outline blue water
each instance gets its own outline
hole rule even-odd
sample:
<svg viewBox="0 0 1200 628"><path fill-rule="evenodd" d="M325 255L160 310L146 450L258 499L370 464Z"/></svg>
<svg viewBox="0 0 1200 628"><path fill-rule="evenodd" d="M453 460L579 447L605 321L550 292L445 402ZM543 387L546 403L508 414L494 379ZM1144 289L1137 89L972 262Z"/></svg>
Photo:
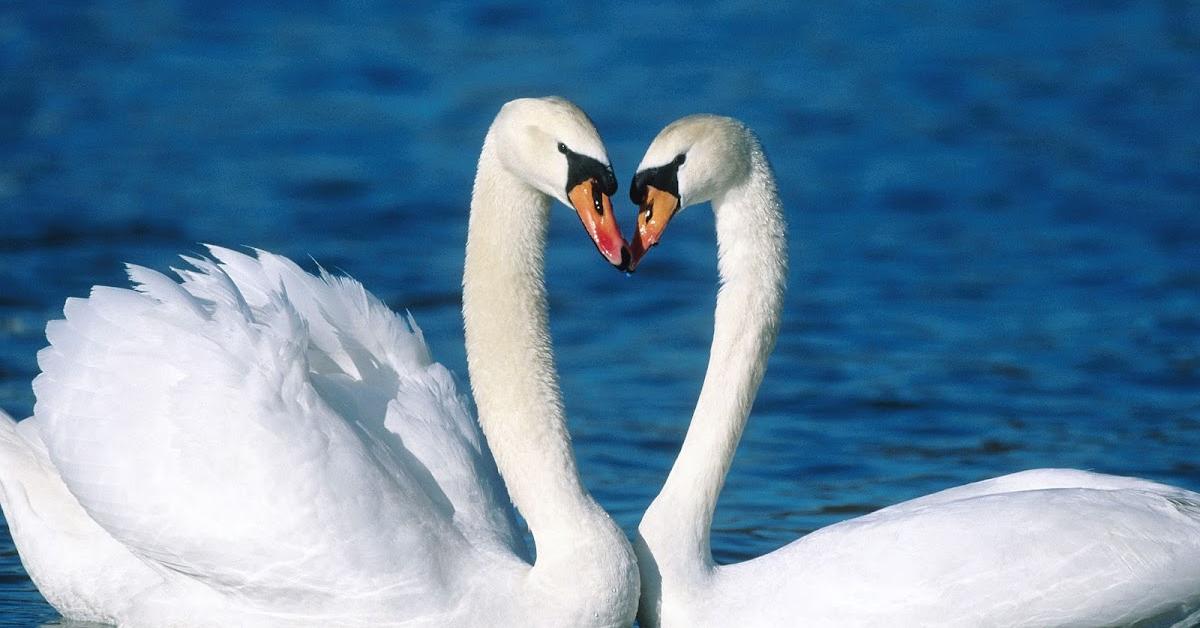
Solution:
<svg viewBox="0 0 1200 628"><path fill-rule="evenodd" d="M741 117L760 133L777 169L790 220L793 270L781 337L717 513L713 541L718 561L735 561L767 552L815 528L941 488L1036 466L1065 466L1136 475L1200 490L1200 5L1189 0L990 2L939 0L782 3L751 9L734 2L672 4L538 1L452 4L418 12L399 3L329 1L304 10L287 4L90 2L0 4L0 405L18 417L30 414L44 324L93 284L120 285L125 260L163 269L201 242L258 246L351 273L394 307L411 309L441 361L464 374L459 287L469 187L481 138L498 106L511 97L557 93L573 99L594 117L623 185L616 204L629 225L634 214L623 194L644 148L660 127L683 114L707 110ZM678 447L704 371L715 291L715 252L710 211L695 207L674 220L665 240L631 279L606 268L565 207L554 214L548 265L554 337L577 455L587 485L628 531L657 491ZM5 533L0 535L0 625L35 625L57 616L34 591Z"/></svg>

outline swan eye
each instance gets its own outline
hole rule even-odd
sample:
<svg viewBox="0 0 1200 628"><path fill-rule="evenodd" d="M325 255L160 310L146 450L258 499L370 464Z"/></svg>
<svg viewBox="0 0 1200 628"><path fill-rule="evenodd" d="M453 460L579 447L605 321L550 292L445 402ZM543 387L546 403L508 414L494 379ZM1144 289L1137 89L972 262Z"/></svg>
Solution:
<svg viewBox="0 0 1200 628"><path fill-rule="evenodd" d="M561 142L560 141L557 145L557 150L561 153L565 154L569 151L568 150L565 144Z"/></svg>
<svg viewBox="0 0 1200 628"><path fill-rule="evenodd" d="M683 152L674 159L674 165L677 167L683 164L686 160L686 156Z"/></svg>

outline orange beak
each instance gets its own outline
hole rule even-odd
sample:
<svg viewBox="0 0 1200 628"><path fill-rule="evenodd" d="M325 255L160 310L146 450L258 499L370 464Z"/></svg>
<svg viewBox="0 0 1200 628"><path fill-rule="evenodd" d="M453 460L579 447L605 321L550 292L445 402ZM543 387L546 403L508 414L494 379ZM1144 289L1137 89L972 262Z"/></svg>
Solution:
<svg viewBox="0 0 1200 628"><path fill-rule="evenodd" d="M600 187L595 179L587 179L577 185L568 192L568 197L580 218L585 229L604 258L620 270L626 270L630 261L630 253L625 241L621 234L613 213L609 196L600 191Z"/></svg>
<svg viewBox="0 0 1200 628"><path fill-rule="evenodd" d="M627 270L633 271L640 261L653 246L657 245L668 223L677 212L679 208L679 198L675 195L652 186L646 186L646 193L638 215L638 227L632 246L632 258Z"/></svg>

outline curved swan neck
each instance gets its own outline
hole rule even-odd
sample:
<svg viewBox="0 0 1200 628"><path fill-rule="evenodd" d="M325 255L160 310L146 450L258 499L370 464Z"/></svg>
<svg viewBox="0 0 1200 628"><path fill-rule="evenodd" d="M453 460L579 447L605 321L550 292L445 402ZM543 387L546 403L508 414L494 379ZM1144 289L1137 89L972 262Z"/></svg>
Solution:
<svg viewBox="0 0 1200 628"><path fill-rule="evenodd" d="M721 286L717 298L712 345L704 383L685 440L663 488L646 513L639 530L663 570L671 567L663 561L683 560L685 567L700 568L711 566L709 532L716 503L765 370L766 362L776 340L785 284L787 260L786 226L771 167L757 142L752 142L749 177L713 200L718 243Z"/></svg>
<svg viewBox="0 0 1200 628"><path fill-rule="evenodd" d="M470 212L463 283L463 311L468 367L480 422L513 502L526 520L537 545L539 565L560 556L574 556L585 541L622 535L582 486L570 445L547 322L547 307L543 276L549 199L511 173L499 161L494 133L489 132L480 157Z"/></svg>

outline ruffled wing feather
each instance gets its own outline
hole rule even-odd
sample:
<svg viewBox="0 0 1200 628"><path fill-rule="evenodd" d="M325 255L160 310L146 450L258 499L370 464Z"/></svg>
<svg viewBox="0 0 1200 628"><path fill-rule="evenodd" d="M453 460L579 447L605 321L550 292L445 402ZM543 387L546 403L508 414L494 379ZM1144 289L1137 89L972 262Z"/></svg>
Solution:
<svg viewBox="0 0 1200 628"><path fill-rule="evenodd" d="M130 267L137 291L96 287L89 298L68 300L64 319L47 325L51 345L38 354L42 373L35 382L40 433L62 478L91 517L136 555L220 590L278 602L281 589L305 595L387 590L393 598L412 597L412 609L420 608L423 589L455 553L480 544L524 555L511 508L480 433L447 370L431 360L421 334L350 279L306 274L287 259L260 252L257 258L213 247L220 264L194 258L182 285L152 270Z"/></svg>

